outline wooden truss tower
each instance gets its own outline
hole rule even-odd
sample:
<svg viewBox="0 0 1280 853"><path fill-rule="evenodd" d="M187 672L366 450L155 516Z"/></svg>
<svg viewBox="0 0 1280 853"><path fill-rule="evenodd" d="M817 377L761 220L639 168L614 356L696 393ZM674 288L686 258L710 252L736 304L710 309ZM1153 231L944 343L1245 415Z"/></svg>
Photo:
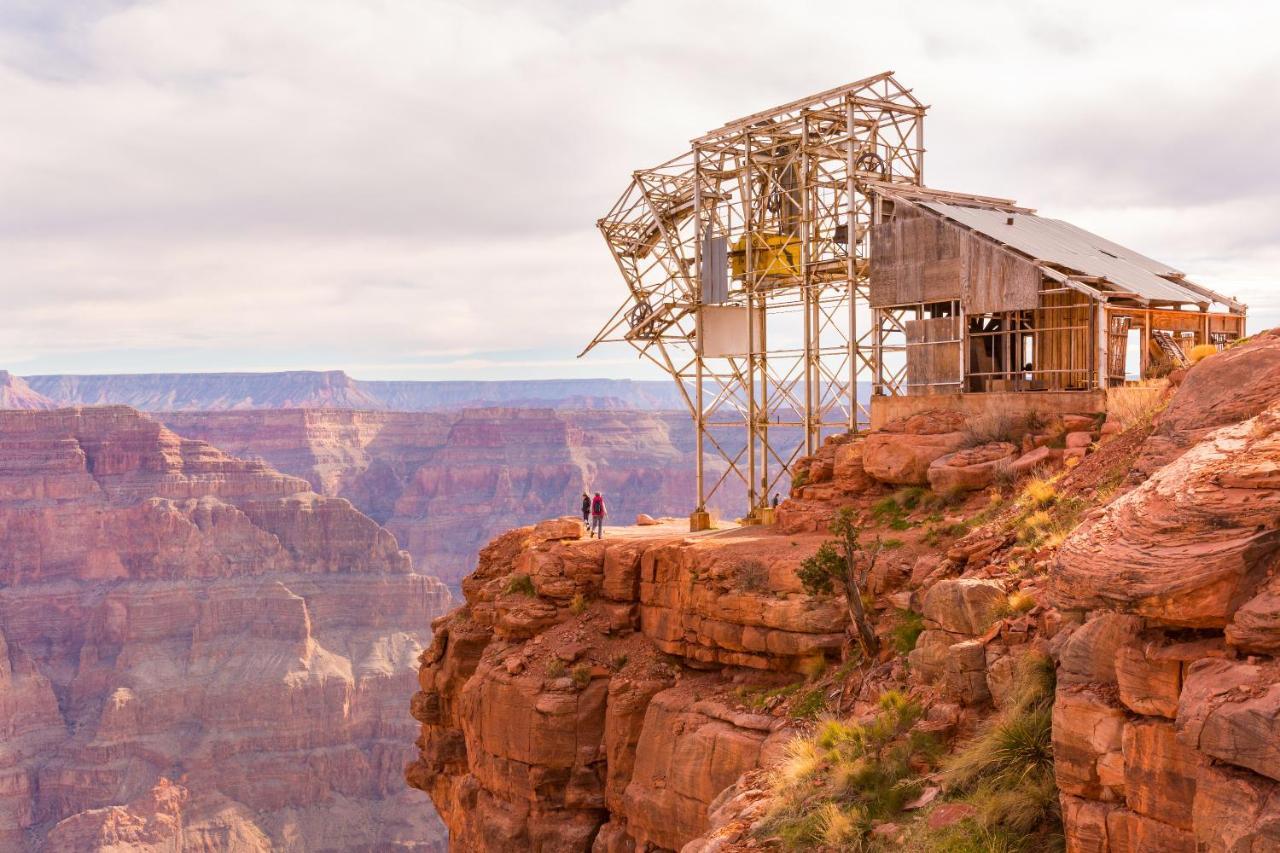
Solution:
<svg viewBox="0 0 1280 853"><path fill-rule="evenodd" d="M602 342L624 341L674 377L697 427L697 512L705 511L708 499L727 484L741 482L753 515L789 485L791 463L800 455L814 452L826 434L859 429L870 417L858 398L858 385L878 376L879 353L867 301L869 235L877 185L922 185L924 105L887 72L735 120L692 141L690 150L654 168L638 170L614 207L598 223L628 288L628 297L583 352Z"/></svg>

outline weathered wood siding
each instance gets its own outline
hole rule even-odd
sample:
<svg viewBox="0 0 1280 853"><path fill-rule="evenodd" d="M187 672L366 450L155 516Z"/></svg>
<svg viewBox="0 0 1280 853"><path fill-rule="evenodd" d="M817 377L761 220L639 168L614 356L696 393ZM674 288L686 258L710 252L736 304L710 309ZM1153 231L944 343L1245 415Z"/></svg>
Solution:
<svg viewBox="0 0 1280 853"><path fill-rule="evenodd" d="M977 314L1014 310L1029 310L1036 307L1041 276L1038 268L1029 261L924 208L900 205L894 218L872 227L870 267L870 305L874 307L936 302L963 299L966 313Z"/></svg>
<svg viewBox="0 0 1280 853"><path fill-rule="evenodd" d="M894 219L875 225L872 230L870 266L870 305L874 307L953 300L960 297L960 230L939 217L916 207L901 205Z"/></svg>
<svg viewBox="0 0 1280 853"><path fill-rule="evenodd" d="M960 268L961 298L967 314L982 314L1018 310L1030 310L1037 307L1040 285L1042 276L1038 267L1027 259L1006 250L994 243L971 232L966 232L960 242Z"/></svg>
<svg viewBox="0 0 1280 853"><path fill-rule="evenodd" d="M909 394L949 393L960 390L961 376L961 318L957 316L906 321L905 326L907 353L907 382Z"/></svg>

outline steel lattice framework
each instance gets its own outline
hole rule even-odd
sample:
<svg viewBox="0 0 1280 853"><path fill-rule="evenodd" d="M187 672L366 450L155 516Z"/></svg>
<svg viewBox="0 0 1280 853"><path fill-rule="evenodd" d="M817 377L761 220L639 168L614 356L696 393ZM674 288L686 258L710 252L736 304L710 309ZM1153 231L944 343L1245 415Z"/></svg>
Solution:
<svg viewBox="0 0 1280 853"><path fill-rule="evenodd" d="M879 377L881 393L897 393L901 378L880 372L882 336L875 334L867 305L868 231L877 214L876 185L922 185L924 105L887 72L730 122L692 141L690 150L656 167L637 171L616 205L598 222L628 289L628 297L583 352L603 342L624 341L674 377L695 421L697 441L697 511L727 482L738 480L746 487L749 515L766 506L769 494L781 489L797 456L814 452L825 434L859 429L870 417L856 395L859 381ZM710 337L726 318L737 333L729 350L713 347ZM716 482L707 483L705 455L721 456Z"/></svg>

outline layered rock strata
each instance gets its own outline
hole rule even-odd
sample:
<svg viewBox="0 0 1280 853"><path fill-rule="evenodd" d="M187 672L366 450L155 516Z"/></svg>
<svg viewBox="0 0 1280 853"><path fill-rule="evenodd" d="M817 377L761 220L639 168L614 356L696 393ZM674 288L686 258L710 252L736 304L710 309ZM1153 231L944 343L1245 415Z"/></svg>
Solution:
<svg viewBox="0 0 1280 853"><path fill-rule="evenodd" d="M413 678L412 662L429 640L429 621L449 606L449 592L436 579L416 573L391 534L342 499L319 496L304 481L182 437L127 407L0 413L0 847L7 849L441 849L443 832L432 814L399 780L408 734L401 705Z"/></svg>
<svg viewBox="0 0 1280 853"><path fill-rule="evenodd" d="M1147 480L1086 521L1060 549L1054 574L1055 601L1084 621L1064 643L1054 723L1055 759L1071 851L1259 851L1280 849L1280 750L1280 660L1280 590L1276 578L1280 555L1280 337L1265 335L1195 365L1157 427L1139 462L1165 461Z"/></svg>
<svg viewBox="0 0 1280 853"><path fill-rule="evenodd" d="M813 550L792 545L793 539L747 529L707 540L663 533L584 541L580 523L565 518L501 535L481 553L479 568L463 582L467 606L435 624L433 645L424 655L411 711L422 724L419 759L406 769L409 784L429 791L450 828L452 850L676 850L704 831L709 804L744 772L770 762L790 736L786 718L747 712L733 698L732 672L758 674L793 671L838 650L845 641L843 607L834 600L812 598L801 591L794 573L801 553Z"/></svg>
<svg viewBox="0 0 1280 853"><path fill-rule="evenodd" d="M686 516L693 491L693 433L687 414L556 410L545 408L492 408L443 413L383 412L312 409L168 413L157 416L179 434L205 440L236 455L263 459L275 469L305 478L318 493L348 498L356 507L391 530L421 568L455 585L472 565L476 552L491 538L512 527L576 511L583 489L605 493L611 523L627 523L639 514ZM712 506L726 512L738 503L733 488L725 488Z"/></svg>

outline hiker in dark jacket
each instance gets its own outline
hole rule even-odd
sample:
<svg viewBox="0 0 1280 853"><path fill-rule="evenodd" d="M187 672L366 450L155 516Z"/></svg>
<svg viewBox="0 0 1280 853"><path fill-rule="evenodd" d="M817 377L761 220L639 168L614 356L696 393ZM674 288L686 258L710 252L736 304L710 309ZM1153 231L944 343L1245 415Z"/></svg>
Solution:
<svg viewBox="0 0 1280 853"><path fill-rule="evenodd" d="M597 492L594 497L591 503L591 536L596 537L603 538L603 523L607 512L601 493Z"/></svg>
<svg viewBox="0 0 1280 853"><path fill-rule="evenodd" d="M584 524L589 524L592 501L588 493L584 492L582 496L581 506L582 518Z"/></svg>

